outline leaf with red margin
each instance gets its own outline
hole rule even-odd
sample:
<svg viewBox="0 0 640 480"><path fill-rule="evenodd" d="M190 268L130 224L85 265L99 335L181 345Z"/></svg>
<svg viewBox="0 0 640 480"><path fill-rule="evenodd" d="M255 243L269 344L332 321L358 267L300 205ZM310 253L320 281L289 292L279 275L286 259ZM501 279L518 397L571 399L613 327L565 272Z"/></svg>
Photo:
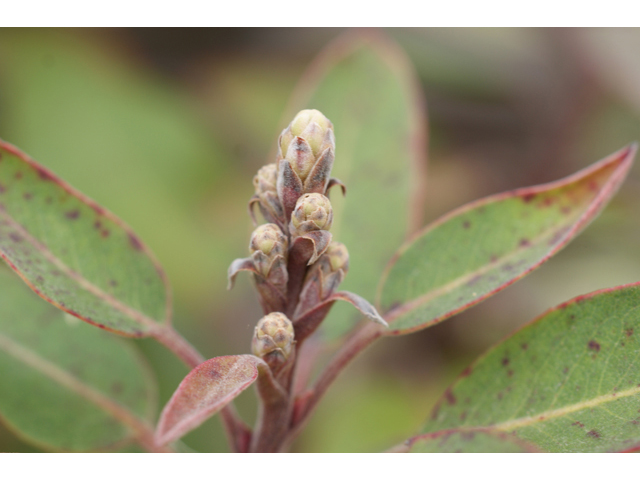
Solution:
<svg viewBox="0 0 640 480"><path fill-rule="evenodd" d="M562 180L543 185L525 188L492 196L469 204L450 213L428 226L415 238L399 250L388 267L379 289L380 309L391 326L388 335L407 334L436 324L476 304L506 287L538 267L561 249L593 220L615 193L630 169L638 146L633 144L592 165Z"/></svg>
<svg viewBox="0 0 640 480"><path fill-rule="evenodd" d="M640 445L640 371L637 367L640 355L640 282L635 284L602 290L575 298L548 311L482 356L462 373L436 406L423 429L424 433L450 429L490 429L506 433L535 444L545 451L560 452L605 452L630 450Z"/></svg>
<svg viewBox="0 0 640 480"><path fill-rule="evenodd" d="M536 446L506 433L489 429L471 430L461 429L457 430L453 429L435 432L414 437L407 441L403 448L410 453L535 453L541 451Z"/></svg>
<svg viewBox="0 0 640 480"><path fill-rule="evenodd" d="M252 355L234 355L213 358L204 362L190 372L181 383L163 410L156 431L156 441L160 446L176 440L200 425L206 420L219 411L258 379L258 365L267 365L260 359Z"/></svg>
<svg viewBox="0 0 640 480"><path fill-rule="evenodd" d="M169 289L163 270L148 249L122 221L77 191L13 146L0 140L0 255L19 276L40 296L57 307L87 322L122 335L139 337L148 335L162 327L161 322L169 322L171 311Z"/></svg>

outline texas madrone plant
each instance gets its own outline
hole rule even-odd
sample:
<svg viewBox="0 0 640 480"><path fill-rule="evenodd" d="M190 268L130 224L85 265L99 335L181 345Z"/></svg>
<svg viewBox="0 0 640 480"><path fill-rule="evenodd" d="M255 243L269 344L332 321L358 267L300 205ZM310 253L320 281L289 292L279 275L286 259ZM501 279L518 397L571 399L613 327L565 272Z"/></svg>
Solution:
<svg viewBox="0 0 640 480"><path fill-rule="evenodd" d="M182 449L179 439L219 412L233 452L280 452L289 448L336 377L358 353L382 337L408 334L438 323L496 293L538 267L575 237L602 209L620 186L631 166L637 148L634 144L563 180L488 197L455 210L418 232L393 256L380 279L375 307L356 293L338 290L350 268L348 248L330 233L335 218L329 194L336 185L346 195L346 186L330 174L337 158L333 124L319 110L301 110L279 136L275 161L260 168L253 180L255 191L248 208L256 226L249 241L249 256L233 260L228 270L229 289L242 271L251 276L264 317L250 320L255 326L246 353L206 359L172 327L170 294L163 269L128 226L8 143L0 142L0 255L36 294L67 314L67 322L51 321L50 306L42 301L24 308L18 321L9 306L29 304L22 289L7 281L3 271L0 311L0 376L15 388L0 388L0 416L26 440L53 450L114 450L132 442L149 451L169 452ZM448 388L419 433L390 451L620 451L640 448L640 374L634 364L640 350L640 285L634 284L582 296L550 310L481 357ZM123 336L154 338L192 368L163 409L155 428L143 369L134 351L95 329L73 330L66 325L76 318ZM366 320L354 328L314 380L311 376L316 358L310 343L337 300L351 304ZM259 402L256 426L248 427L233 406L233 399L255 382ZM43 393L25 399L22 392L35 386ZM255 206L266 223L257 226ZM56 337L64 339L57 350L50 341Z"/></svg>

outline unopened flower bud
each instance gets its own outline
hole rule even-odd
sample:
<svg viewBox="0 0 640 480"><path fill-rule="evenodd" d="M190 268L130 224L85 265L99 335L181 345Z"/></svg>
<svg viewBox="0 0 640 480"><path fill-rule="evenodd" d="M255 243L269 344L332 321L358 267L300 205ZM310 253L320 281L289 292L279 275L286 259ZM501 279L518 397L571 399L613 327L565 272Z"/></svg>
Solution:
<svg viewBox="0 0 640 480"><path fill-rule="evenodd" d="M253 253L259 250L263 252L266 256L272 257L276 255L286 255L287 249L287 238L276 224L265 224L260 226L253 232L250 243L250 251Z"/></svg>
<svg viewBox="0 0 640 480"><path fill-rule="evenodd" d="M329 230L331 226L333 218L332 206L328 198L321 194L317 193L310 193L300 197L292 214L290 228L292 235L300 235L310 231L323 230Z"/></svg>
<svg viewBox="0 0 640 480"><path fill-rule="evenodd" d="M280 145L283 157L287 155L289 146L295 137L301 137L305 139L311 147L315 156L322 151L321 147L326 143L325 148L328 146L334 146L333 137L333 125L320 111L312 109L300 111L294 118L288 127L284 130L280 140Z"/></svg>
<svg viewBox="0 0 640 480"><path fill-rule="evenodd" d="M250 243L249 248L253 258L256 269L265 277L268 277L273 264L276 257L281 256L283 261L287 259L288 243L287 238L276 224L266 224L260 226L253 232Z"/></svg>
<svg viewBox="0 0 640 480"><path fill-rule="evenodd" d="M266 192L276 192L277 168L275 163L268 164L260 168L254 177L253 182L255 189L255 193L260 196Z"/></svg>
<svg viewBox="0 0 640 480"><path fill-rule="evenodd" d="M255 328L252 343L252 350L253 354L264 360L272 367L281 365L288 359L292 352L294 343L294 331L292 323L283 313L275 312L267 315L260 320Z"/></svg>
<svg viewBox="0 0 640 480"><path fill-rule="evenodd" d="M255 190L255 194L250 203L250 209L254 202L259 203L260 209L264 217L269 221L281 221L284 217L284 212L277 191L277 165L274 163L262 167L253 178L253 182Z"/></svg>
<svg viewBox="0 0 640 480"><path fill-rule="evenodd" d="M323 269L327 274L341 270L345 272L348 270L349 262L349 256L348 251L345 245L339 242L332 241L327 249L317 263L321 264Z"/></svg>
<svg viewBox="0 0 640 480"><path fill-rule="evenodd" d="M276 163L279 164L281 160L286 160L303 186L303 191L309 193L314 192L325 193L334 159L335 141L332 123L320 112L316 110L303 110L297 114L293 120L280 136L279 141L279 153Z"/></svg>

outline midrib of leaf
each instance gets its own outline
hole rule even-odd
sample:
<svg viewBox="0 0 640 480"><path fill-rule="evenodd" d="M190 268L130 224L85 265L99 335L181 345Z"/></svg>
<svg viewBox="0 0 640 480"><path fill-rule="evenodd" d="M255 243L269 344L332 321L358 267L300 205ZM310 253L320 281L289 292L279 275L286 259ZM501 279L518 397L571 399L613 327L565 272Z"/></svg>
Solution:
<svg viewBox="0 0 640 480"><path fill-rule="evenodd" d="M156 322L141 312L124 304L89 281L77 272L68 266L51 252L48 248L33 237L27 230L5 211L0 209L0 216L10 223L20 234L25 239L49 261L85 290L91 293L116 309L127 315L133 320L149 328L152 333L160 328ZM67 309L50 298L45 299L53 304L58 308L78 317L78 313ZM33 289L33 285L17 268L13 268L16 273ZM13 263L4 254L0 252L0 256L3 258L13 267Z"/></svg>
<svg viewBox="0 0 640 480"><path fill-rule="evenodd" d="M599 396L586 401L583 401L553 410L544 411L532 416L515 419L495 424L488 426L492 429L503 431L512 431L518 428L532 425L567 415L578 411L603 405L614 401L623 398L636 395L640 393L640 387L634 387L629 389Z"/></svg>
<svg viewBox="0 0 640 480"><path fill-rule="evenodd" d="M153 435L151 427L135 415L127 408L107 397L100 392L82 382L77 378L48 360L41 357L28 348L0 333L0 349L26 365L31 367L57 383L91 402L109 414L131 430L142 445L151 450L157 450L152 440Z"/></svg>
<svg viewBox="0 0 640 480"><path fill-rule="evenodd" d="M440 287L401 305L391 310L384 316L386 321L390 323L396 319L435 299L445 295L471 281L471 280L492 270L498 269L509 262L516 257L522 254L525 249L516 249L500 257L494 262L486 264L461 276ZM557 226L546 231L531 240L531 245L525 248L529 250L533 248L553 235L558 230ZM573 229L569 229L559 240L554 249L558 247L567 236L571 234ZM509 281L515 281L517 277ZM475 297L469 300L474 301Z"/></svg>

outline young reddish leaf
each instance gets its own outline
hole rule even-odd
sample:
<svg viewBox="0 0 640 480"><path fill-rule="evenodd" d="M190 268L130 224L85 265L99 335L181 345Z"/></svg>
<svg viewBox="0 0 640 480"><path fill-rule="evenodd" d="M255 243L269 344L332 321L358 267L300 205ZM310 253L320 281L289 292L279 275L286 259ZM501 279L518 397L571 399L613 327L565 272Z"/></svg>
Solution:
<svg viewBox="0 0 640 480"><path fill-rule="evenodd" d="M615 193L629 171L637 148L634 144L567 178L548 184L521 189L485 198L462 207L434 222L400 250L392 260L381 282L380 309L391 326L389 334L396 335L409 333L428 327L468 308L501 290L538 267L573 239L602 209Z"/></svg>
<svg viewBox="0 0 640 480"><path fill-rule="evenodd" d="M0 303L0 416L9 429L26 441L46 450L67 451L91 451L108 449L128 439L143 443L146 448L154 449L152 427L149 422L156 414L156 387L153 375L146 363L133 346L122 339L107 335L65 314L39 299L14 275L0 266L0 289L2 296Z"/></svg>
<svg viewBox="0 0 640 480"><path fill-rule="evenodd" d="M506 433L489 429L474 430L462 429L452 429L426 434L411 438L400 450L412 453L532 453L541 451L536 446Z"/></svg>
<svg viewBox="0 0 640 480"><path fill-rule="evenodd" d="M545 451L564 452L591 452L628 450L640 445L640 371L636 366L640 353L640 283L603 290L575 298L548 311L487 353L464 371L456 382L448 388L422 431L429 432L453 428L476 429L488 428L506 433L535 444Z"/></svg>
<svg viewBox="0 0 640 480"><path fill-rule="evenodd" d="M10 144L0 141L0 255L37 294L57 307L87 322L120 334L138 337L148 335L162 326L156 322L169 321L170 311L168 287L163 271L152 255L135 234L115 216L78 192Z"/></svg>
<svg viewBox="0 0 640 480"><path fill-rule="evenodd" d="M297 317L294 321L295 335L296 341L300 342L314 332L326 316L333 305L336 301L341 300L350 303L362 314L372 321L388 328L388 326L384 319L379 315L375 308L366 300L352 292L340 291L332 294L325 300Z"/></svg>
<svg viewBox="0 0 640 480"><path fill-rule="evenodd" d="M261 359L252 355L234 355L213 358L204 362L190 372L181 383L163 410L156 431L156 440L159 445L167 444L181 437L201 424L210 417L219 411L253 383L258 378L258 365L265 365Z"/></svg>

